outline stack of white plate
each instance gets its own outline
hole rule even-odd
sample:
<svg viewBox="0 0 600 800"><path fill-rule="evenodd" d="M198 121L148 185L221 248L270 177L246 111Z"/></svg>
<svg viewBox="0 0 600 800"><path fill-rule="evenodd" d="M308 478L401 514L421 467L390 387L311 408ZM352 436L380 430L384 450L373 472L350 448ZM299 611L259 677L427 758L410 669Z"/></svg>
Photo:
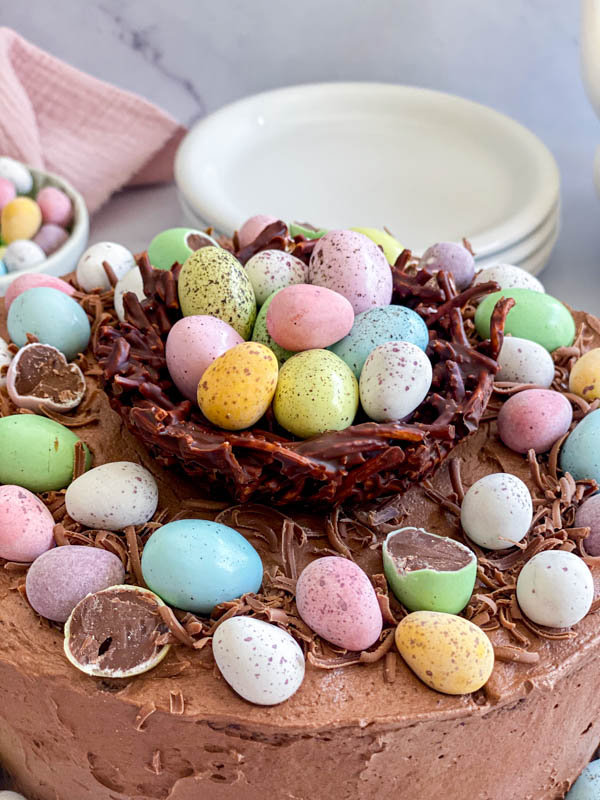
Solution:
<svg viewBox="0 0 600 800"><path fill-rule="evenodd" d="M269 214L287 221L307 221L324 228L386 227L417 254L436 241L469 239L481 266L503 263L515 264L537 274L548 260L559 231L560 191L557 164L548 149L535 135L515 121L487 107L454 96L413 87L365 83L331 83L292 87L267 92L236 102L201 120L184 139L176 160L176 176L182 207L192 225L210 225L229 236L246 218L258 213Z"/></svg>

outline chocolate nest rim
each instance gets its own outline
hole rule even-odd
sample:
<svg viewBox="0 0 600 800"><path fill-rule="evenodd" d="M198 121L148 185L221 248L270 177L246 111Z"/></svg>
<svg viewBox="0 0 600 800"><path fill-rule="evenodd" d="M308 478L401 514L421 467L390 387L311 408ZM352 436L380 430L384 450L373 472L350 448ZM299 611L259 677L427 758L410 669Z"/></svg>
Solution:
<svg viewBox="0 0 600 800"><path fill-rule="evenodd" d="M431 390L408 424L367 422L299 441L277 428L271 409L253 429L235 432L215 428L190 401L183 398L170 379L166 364L165 343L171 327L181 317L176 282L182 265L175 263L170 271L154 269L145 252L137 258L146 298L141 303L134 293L124 294L125 323L113 319L99 326L93 341L93 350L102 371L103 385L113 408L118 412L131 432L144 443L155 459L165 467L179 465L204 488L223 490L239 503L257 501L282 506L300 503L315 509L371 500L384 495L399 494L430 476L460 442L477 429L491 395L506 316L515 301L501 298L492 314L489 340L477 340L472 320L472 301L499 288L493 281L473 286L458 294L450 272L431 273L417 267L406 249L393 267L393 302L412 308L425 320L431 337L426 351L434 369ZM250 246L234 252L243 263L261 249L288 249L307 263L314 244L301 237L289 241L275 222Z"/></svg>

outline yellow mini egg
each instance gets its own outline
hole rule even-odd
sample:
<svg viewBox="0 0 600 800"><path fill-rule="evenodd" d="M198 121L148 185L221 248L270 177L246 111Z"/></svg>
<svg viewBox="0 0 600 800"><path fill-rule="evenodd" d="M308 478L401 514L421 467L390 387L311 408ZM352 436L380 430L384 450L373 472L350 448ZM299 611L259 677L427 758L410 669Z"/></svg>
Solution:
<svg viewBox="0 0 600 800"><path fill-rule="evenodd" d="M206 418L218 427L230 430L239 430L247 428L256 423L268 409L277 385L278 373L278 362L273 352L263 344L252 342L244 342L233 347L214 360L203 374L198 387L197 397L199 406Z"/></svg>
<svg viewBox="0 0 600 800"><path fill-rule="evenodd" d="M579 358L574 365L570 374L569 385L570 391L580 396L590 403L600 397L600 348L596 348L589 351Z"/></svg>
<svg viewBox="0 0 600 800"><path fill-rule="evenodd" d="M256 300L253 288L245 269L231 253L221 247L207 246L196 251L186 260L181 270L178 281L178 294L183 316L200 315L208 315L216 317L229 324L247 341L251 336L256 315Z"/></svg>
<svg viewBox="0 0 600 800"><path fill-rule="evenodd" d="M358 408L358 381L349 366L331 351L320 349L302 351L286 361L280 372L273 406L276 419L281 426L298 437L306 438L331 430L341 430L352 424Z"/></svg>
<svg viewBox="0 0 600 800"><path fill-rule="evenodd" d="M37 203L29 197L20 196L6 204L2 210L1 217L1 233L4 241L9 244L16 240L33 238L41 226L42 218L41 211Z"/></svg>
<svg viewBox="0 0 600 800"><path fill-rule="evenodd" d="M373 228L353 227L351 230L365 235L383 249L384 254L390 265L394 265L399 255L403 252L404 248L391 234L384 230Z"/></svg>
<svg viewBox="0 0 600 800"><path fill-rule="evenodd" d="M494 652L490 640L480 628L464 618L450 614L428 611L416 611L406 616L398 625L395 636L397 648L407 664L425 684L439 692L454 695L471 693L481 688L488 681L494 665Z"/></svg>

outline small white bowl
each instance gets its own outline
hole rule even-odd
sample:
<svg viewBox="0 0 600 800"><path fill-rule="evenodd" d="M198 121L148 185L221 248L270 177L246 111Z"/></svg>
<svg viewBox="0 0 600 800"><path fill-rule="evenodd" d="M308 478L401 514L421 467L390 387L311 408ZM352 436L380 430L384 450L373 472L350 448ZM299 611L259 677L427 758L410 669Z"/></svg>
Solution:
<svg viewBox="0 0 600 800"><path fill-rule="evenodd" d="M74 270L80 257L87 245L89 234L89 216L83 197L70 183L54 174L28 167L34 179L34 185L37 191L45 186L53 186L62 190L71 198L74 212L70 235L66 242L39 265L29 269L14 272L0 276L0 297L3 297L10 283L18 277L27 273L42 273L57 276L62 276Z"/></svg>

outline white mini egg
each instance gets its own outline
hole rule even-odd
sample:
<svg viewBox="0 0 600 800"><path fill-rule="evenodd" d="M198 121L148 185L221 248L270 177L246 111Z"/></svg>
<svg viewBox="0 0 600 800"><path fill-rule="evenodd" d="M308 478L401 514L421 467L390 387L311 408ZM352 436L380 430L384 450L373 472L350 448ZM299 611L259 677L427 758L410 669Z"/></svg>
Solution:
<svg viewBox="0 0 600 800"><path fill-rule="evenodd" d="M533 384L547 388L551 385L554 378L555 370L554 362L548 350L536 342L518 337L506 336L498 358L499 370L495 377L495 381L503 381Z"/></svg>
<svg viewBox="0 0 600 800"><path fill-rule="evenodd" d="M251 617L233 617L220 624L214 635L212 644L214 657L221 674L234 691L250 702L259 705L274 705L289 699L299 688L304 678L305 662L302 650L290 634L272 624Z"/></svg>
<svg viewBox="0 0 600 800"><path fill-rule="evenodd" d="M523 539L530 527L533 516L533 506L530 493L525 483L516 476L508 473L493 473L478 480L467 491L462 504L461 513L461 524L468 537L479 546L493 550L507 549Z"/></svg>
<svg viewBox="0 0 600 800"><path fill-rule="evenodd" d="M6 341L0 337L0 387L6 386L6 370L3 370L3 366L7 368L13 358L8 348L8 345Z"/></svg>
<svg viewBox="0 0 600 800"><path fill-rule="evenodd" d="M158 489L155 479L147 469L133 462L122 461L105 464L92 469L82 475L70 484L65 497L67 512L72 519L88 527L114 531L121 530L126 526L144 524L152 518L158 503Z"/></svg>
<svg viewBox="0 0 600 800"><path fill-rule="evenodd" d="M123 296L124 294L130 292L134 293L140 301L146 298L143 289L143 279L139 267L136 266L128 271L124 277L119 280L114 289L114 305L118 318L122 323L125 319Z"/></svg>
<svg viewBox="0 0 600 800"><path fill-rule="evenodd" d="M259 252L246 262L245 268L255 293L258 305L262 305L270 295L274 292L292 285L306 283L306 266L301 260L290 254L280 250L267 250Z"/></svg>
<svg viewBox="0 0 600 800"><path fill-rule="evenodd" d="M42 248L34 241L23 239L17 239L7 246L3 256L3 261L6 268L9 273L29 269L43 263L46 259L46 255Z"/></svg>
<svg viewBox="0 0 600 800"><path fill-rule="evenodd" d="M110 282L103 266L105 261L110 265L118 280L124 277L136 264L132 253L122 245L110 242L99 242L88 247L79 260L76 270L77 281L82 290L88 292L95 289L108 290L110 286Z"/></svg>
<svg viewBox="0 0 600 800"><path fill-rule="evenodd" d="M500 264L485 268L475 275L473 285L491 281L498 283L501 289L525 288L542 293L546 293L543 284L534 276L520 267L508 264Z"/></svg>
<svg viewBox="0 0 600 800"><path fill-rule="evenodd" d="M359 387L361 404L367 415L373 420L381 422L402 420L411 414L425 398L432 382L432 367L428 357L420 348L410 342L394 341L378 345L368 356L361 371Z"/></svg>
<svg viewBox="0 0 600 800"><path fill-rule="evenodd" d="M516 593L520 608L531 621L540 625L558 628L566 628L574 625L584 618L589 611L594 597L594 585L592 573L584 561L573 553L560 550L550 550L539 553L531 558L523 567L517 580Z"/></svg>
<svg viewBox="0 0 600 800"><path fill-rule="evenodd" d="M4 178L10 181L14 184L18 194L28 194L31 190L33 186L33 179L31 173L23 164L16 160L7 156L2 156L0 159L0 177Z"/></svg>

